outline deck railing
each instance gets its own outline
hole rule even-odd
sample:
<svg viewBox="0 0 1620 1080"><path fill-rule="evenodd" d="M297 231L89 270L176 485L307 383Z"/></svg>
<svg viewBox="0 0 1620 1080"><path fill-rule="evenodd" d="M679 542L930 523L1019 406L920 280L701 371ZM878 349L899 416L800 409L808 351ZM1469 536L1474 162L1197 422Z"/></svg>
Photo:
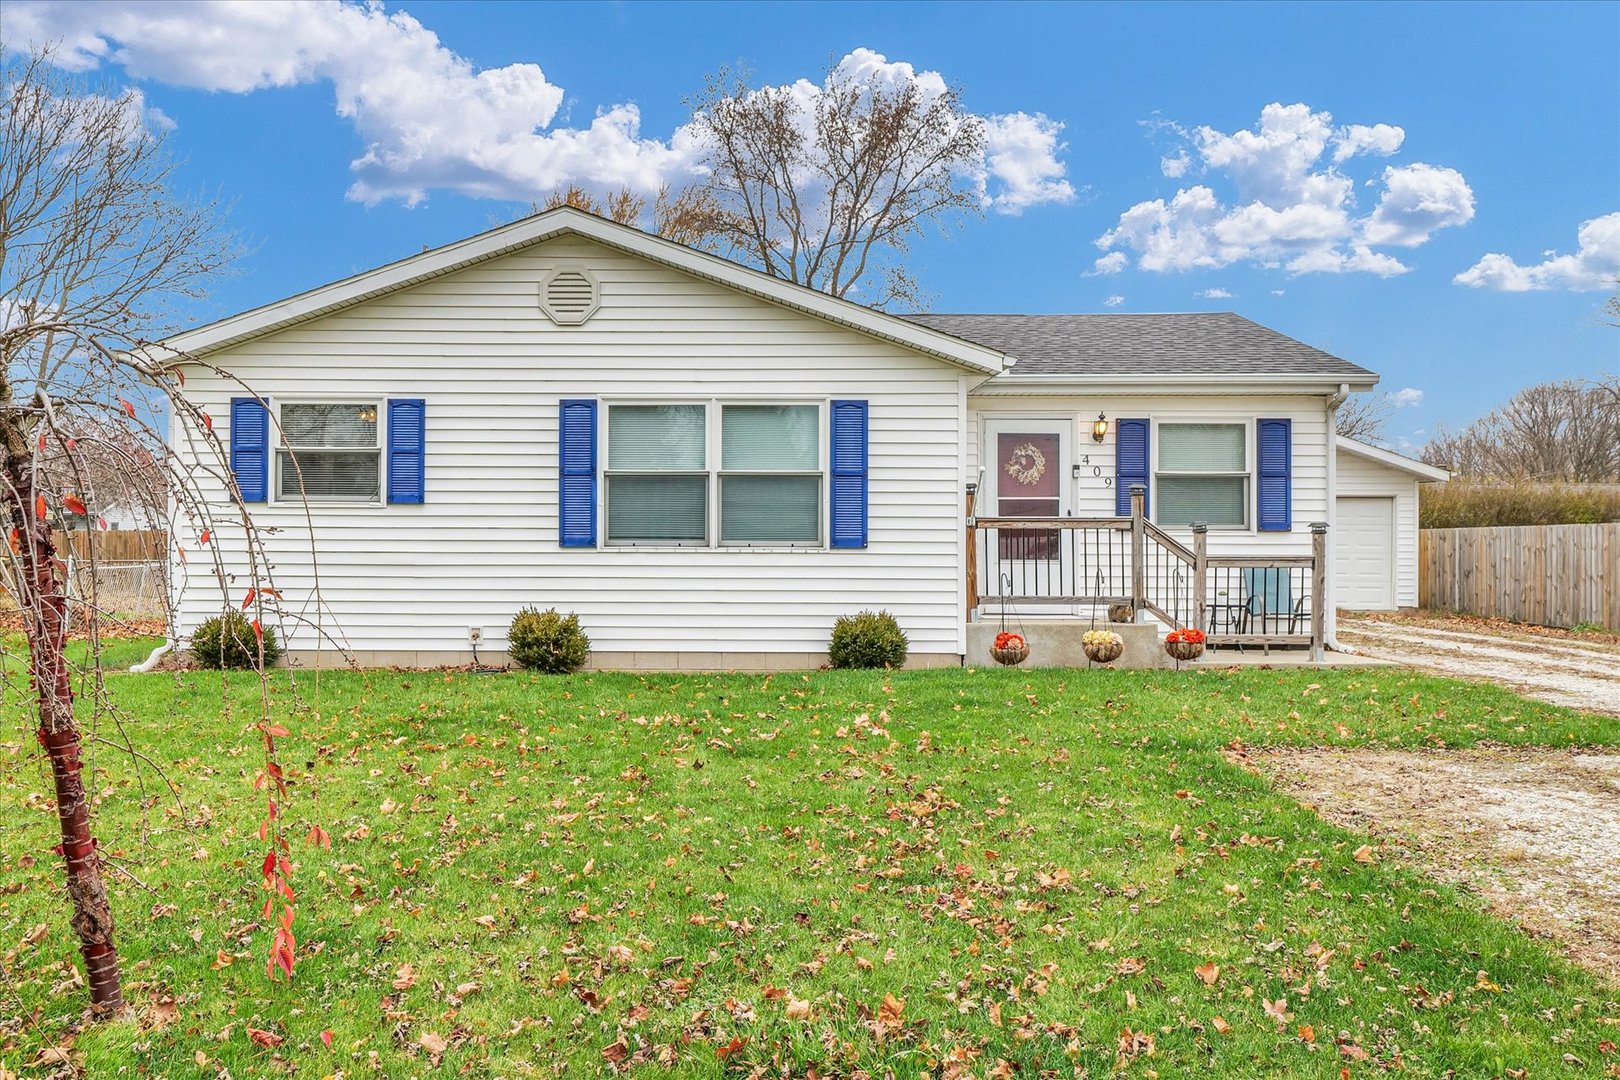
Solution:
<svg viewBox="0 0 1620 1080"><path fill-rule="evenodd" d="M1133 621L1148 615L1169 626L1202 628L1214 646L1307 646L1319 657L1325 641L1325 611L1316 598L1325 596L1326 524L1312 524L1312 552L1308 555L1211 556L1207 549L1207 526L1194 524L1190 548L1145 517L1145 490L1139 484L1131 488L1131 514L1127 517L976 517L976 485L969 485L966 504L968 560L967 609L970 622L987 602L1002 608L1130 608Z"/></svg>

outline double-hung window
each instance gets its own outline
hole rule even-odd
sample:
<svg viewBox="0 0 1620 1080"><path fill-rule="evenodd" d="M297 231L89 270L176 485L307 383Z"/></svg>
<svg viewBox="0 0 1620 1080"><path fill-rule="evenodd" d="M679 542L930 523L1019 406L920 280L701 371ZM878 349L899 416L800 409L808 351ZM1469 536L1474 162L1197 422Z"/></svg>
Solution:
<svg viewBox="0 0 1620 1080"><path fill-rule="evenodd" d="M721 410L720 538L723 545L817 545L821 535L822 478L820 471L821 409L815 405L781 405L723 404Z"/></svg>
<svg viewBox="0 0 1620 1080"><path fill-rule="evenodd" d="M1249 525L1250 482L1248 425L1241 423L1162 423L1158 425L1158 463L1155 478L1155 519L1162 526L1187 526L1200 521L1214 528L1245 528Z"/></svg>
<svg viewBox="0 0 1620 1080"><path fill-rule="evenodd" d="M276 454L275 493L277 500L307 500L312 503L382 503L380 430L378 420L382 402L374 400L361 402L284 402L279 405L280 439Z"/></svg>
<svg viewBox="0 0 1620 1080"><path fill-rule="evenodd" d="M632 545L819 546L823 534L822 408L816 404L713 403L607 405L606 504L607 542Z"/></svg>
<svg viewBox="0 0 1620 1080"><path fill-rule="evenodd" d="M672 404L664 405L610 405L608 409L608 447L606 481L607 538L610 543L707 545L708 541L708 471L707 406L703 404Z"/></svg>

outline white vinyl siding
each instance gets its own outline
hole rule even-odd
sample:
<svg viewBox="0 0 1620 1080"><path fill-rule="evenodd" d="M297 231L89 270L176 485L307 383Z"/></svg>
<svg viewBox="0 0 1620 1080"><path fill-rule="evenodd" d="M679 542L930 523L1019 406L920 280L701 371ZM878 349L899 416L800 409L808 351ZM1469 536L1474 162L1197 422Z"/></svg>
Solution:
<svg viewBox="0 0 1620 1080"><path fill-rule="evenodd" d="M526 603L578 612L597 652L666 655L674 668L682 651L823 653L835 617L868 608L894 613L917 655L961 653L962 499L966 374L937 359L574 236L547 241L209 356L264 396L339 397L364 390L427 401L426 502L421 506L369 508L315 507L312 533L301 506L252 507L261 525L278 529L266 537L288 605L313 613L311 544L319 556L323 624L355 649L375 651L465 650L469 626L483 629L489 648L498 650L513 613ZM558 401L566 397L651 403L865 400L870 403L869 545L866 549L645 545L563 549L558 546ZM559 261L588 267L599 282L600 307L583 326L558 326L539 309L538 283ZM221 609L221 594L208 569L179 570L182 632ZM187 371L187 396L208 410L228 444L229 399L240 387L196 368ZM313 648L312 631L299 629L293 647ZM598 542L606 535L607 514L598 512Z"/></svg>

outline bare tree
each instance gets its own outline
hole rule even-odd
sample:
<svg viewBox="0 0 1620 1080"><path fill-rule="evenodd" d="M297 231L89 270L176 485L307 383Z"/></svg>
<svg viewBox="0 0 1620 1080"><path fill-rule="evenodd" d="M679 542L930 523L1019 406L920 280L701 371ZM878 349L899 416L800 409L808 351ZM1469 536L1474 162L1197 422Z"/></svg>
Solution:
<svg viewBox="0 0 1620 1080"><path fill-rule="evenodd" d="M1352 395L1342 403L1336 413L1335 425L1337 435L1367 443L1378 444L1383 441L1386 425L1393 410L1387 394L1369 392Z"/></svg>
<svg viewBox="0 0 1620 1080"><path fill-rule="evenodd" d="M1458 476L1487 479L1516 479L1600 484L1620 480L1620 409L1614 409L1604 381L1569 380L1535 385L1518 392L1499 408L1455 431L1439 429L1422 452L1422 460L1449 468Z"/></svg>
<svg viewBox="0 0 1620 1080"><path fill-rule="evenodd" d="M26 628L27 655L21 658L53 784L72 925L84 959L92 1011L104 1015L122 1011L123 999L104 866L92 830L81 765L85 741L112 742L99 726L107 719L121 733L122 719L105 692L101 663L102 610L94 586L98 532L86 536L92 583L86 595L75 595L50 527L53 517L91 513L97 476L123 462L131 474L154 467L165 475L139 490L175 534L191 529L193 557L209 563L223 593L246 580L257 629L275 613L266 558L207 415L182 395L180 371L152 358L147 347L238 253L215 202L185 199L174 192L175 166L160 136L148 128L138 94L97 92L55 69L49 53L5 54L3 79L0 89L0 518L9 532L0 571ZM261 681L268 779L279 788L268 685ZM87 658L76 662L66 649L71 623L77 615L87 638ZM189 440L184 455L164 445L169 414ZM275 946L291 969L290 903ZM228 527L234 535L236 562L228 569L217 536ZM282 825L266 832L273 851L287 848Z"/></svg>
<svg viewBox="0 0 1620 1080"><path fill-rule="evenodd" d="M863 78L834 66L813 94L798 86L752 86L744 73L722 68L692 101L692 126L705 148L706 177L698 184L713 213L703 217L720 247L752 261L768 273L841 297L853 296L874 307L917 307L920 291L900 260L916 236L956 215L980 213L980 193L974 177L981 166L986 134L981 120L962 109L957 88L932 89L908 79L895 84L876 72Z"/></svg>

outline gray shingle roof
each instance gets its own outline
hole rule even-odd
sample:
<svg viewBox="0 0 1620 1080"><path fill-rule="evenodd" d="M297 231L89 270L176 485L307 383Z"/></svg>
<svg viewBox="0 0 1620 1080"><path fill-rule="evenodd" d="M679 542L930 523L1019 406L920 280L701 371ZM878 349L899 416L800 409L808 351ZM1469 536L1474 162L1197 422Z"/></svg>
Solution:
<svg viewBox="0 0 1620 1080"><path fill-rule="evenodd" d="M1035 375L1204 374L1337 376L1362 379L1372 372L1230 312L1175 314L913 314L904 317L934 329L1001 351L1019 360L1008 377Z"/></svg>

